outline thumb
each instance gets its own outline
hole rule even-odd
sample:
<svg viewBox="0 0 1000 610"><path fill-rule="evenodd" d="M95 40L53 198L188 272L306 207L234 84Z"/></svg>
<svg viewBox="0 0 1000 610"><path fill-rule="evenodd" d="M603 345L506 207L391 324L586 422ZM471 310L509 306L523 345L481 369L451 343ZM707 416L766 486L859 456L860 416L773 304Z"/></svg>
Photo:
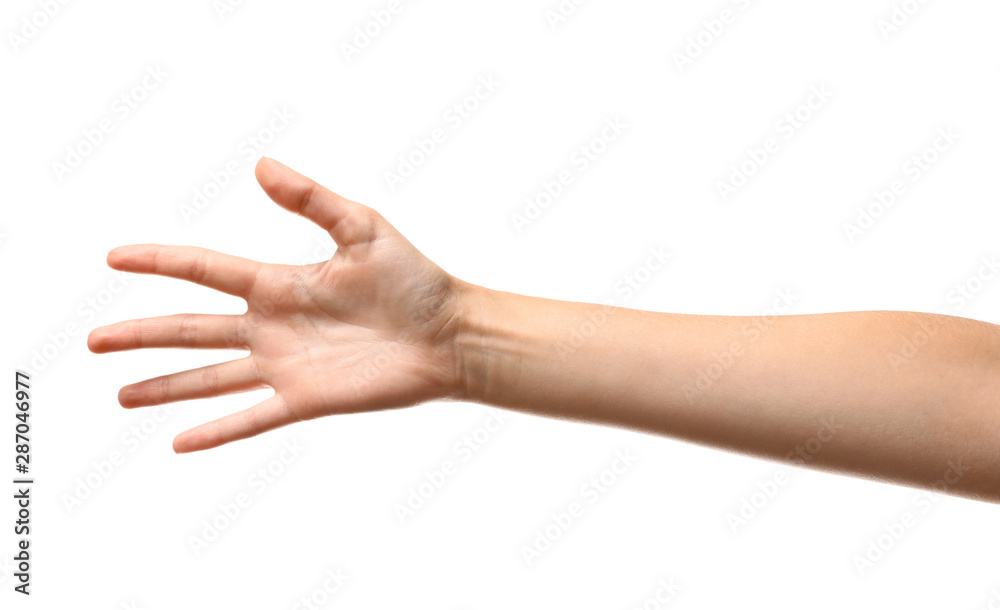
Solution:
<svg viewBox="0 0 1000 610"><path fill-rule="evenodd" d="M261 187L274 202L286 209L307 218L327 231L338 245L343 246L374 240L376 230L373 220L374 211L367 207L349 200L338 195L309 178L270 158L262 157L256 165L255 175Z"/></svg>

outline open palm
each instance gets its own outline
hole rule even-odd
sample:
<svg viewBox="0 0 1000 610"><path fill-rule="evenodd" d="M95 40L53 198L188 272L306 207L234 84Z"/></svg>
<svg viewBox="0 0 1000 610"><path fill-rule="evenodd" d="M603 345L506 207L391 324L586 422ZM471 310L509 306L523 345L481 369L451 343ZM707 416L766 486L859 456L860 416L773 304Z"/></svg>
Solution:
<svg viewBox="0 0 1000 610"><path fill-rule="evenodd" d="M160 275L187 280L245 299L248 311L241 315L186 314L123 322L93 330L87 344L96 353L159 347L247 349L246 358L143 381L120 389L119 401L125 408L141 407L270 387L276 394L253 407L184 432L174 440L174 451L187 452L211 448L298 421L327 415L397 407L460 394L462 378L457 350L459 282L426 258L374 210L341 197L275 161L262 158L255 173L261 186L276 203L309 219L328 231L339 247L327 262L303 266L264 264L199 248L150 245L126 246L110 251L107 264L118 270Z"/></svg>

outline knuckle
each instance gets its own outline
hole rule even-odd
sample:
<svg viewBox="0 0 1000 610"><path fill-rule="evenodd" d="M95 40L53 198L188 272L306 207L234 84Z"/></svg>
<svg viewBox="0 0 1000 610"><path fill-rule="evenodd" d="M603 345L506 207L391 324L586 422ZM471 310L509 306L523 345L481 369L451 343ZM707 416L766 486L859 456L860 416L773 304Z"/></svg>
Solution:
<svg viewBox="0 0 1000 610"><path fill-rule="evenodd" d="M197 339L199 330L197 323L193 318L188 317L181 318L178 330L178 335L182 344L189 345L194 344Z"/></svg>
<svg viewBox="0 0 1000 610"><path fill-rule="evenodd" d="M201 370L201 378L202 384L208 392L214 393L218 391L219 387L219 381L218 372L215 367L207 367Z"/></svg>
<svg viewBox="0 0 1000 610"><path fill-rule="evenodd" d="M244 314L236 318L233 330L232 339L233 344L237 346L244 346L249 344L249 326L247 318Z"/></svg>
<svg viewBox="0 0 1000 610"><path fill-rule="evenodd" d="M263 375L258 366L254 358L250 357L248 360L248 364L250 368L250 377L255 384L261 384L264 380Z"/></svg>
<svg viewBox="0 0 1000 610"><path fill-rule="evenodd" d="M135 320L127 325L126 330L127 334L131 336L131 341L137 348L141 348L143 345L143 327L142 320Z"/></svg>
<svg viewBox="0 0 1000 610"><path fill-rule="evenodd" d="M193 259L190 270L190 274L193 279L199 282L203 280L207 273L208 267L208 253L205 251L200 251L197 256Z"/></svg>
<svg viewBox="0 0 1000 610"><path fill-rule="evenodd" d="M298 214L305 215L307 209L313 204L318 185L314 182L311 182L308 186L302 189L299 199L298 206Z"/></svg>
<svg viewBox="0 0 1000 610"><path fill-rule="evenodd" d="M244 430L247 436L253 436L262 432L260 419L258 417L256 411L252 409L249 409L243 412L243 424Z"/></svg>
<svg viewBox="0 0 1000 610"><path fill-rule="evenodd" d="M170 399L171 386L170 381L170 376L164 376L156 380L156 389L160 400L167 403Z"/></svg>
<svg viewBox="0 0 1000 610"><path fill-rule="evenodd" d="M378 212L370 208L363 207L351 212L341 220L342 225L341 229L346 238L348 243L355 244L370 242L374 240L377 235L377 230L381 217Z"/></svg>

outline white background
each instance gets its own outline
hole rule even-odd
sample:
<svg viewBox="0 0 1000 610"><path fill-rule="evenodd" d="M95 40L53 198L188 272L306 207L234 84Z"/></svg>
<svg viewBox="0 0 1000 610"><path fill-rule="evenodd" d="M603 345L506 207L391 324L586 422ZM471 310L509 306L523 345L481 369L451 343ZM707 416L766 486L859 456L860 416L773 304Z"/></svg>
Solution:
<svg viewBox="0 0 1000 610"><path fill-rule="evenodd" d="M115 399L120 385L226 359L234 354L169 350L95 356L86 349L86 332L117 320L185 312L240 313L240 301L175 279L129 276L123 290L103 263L112 246L145 242L198 245L269 262L302 263L327 243L318 229L273 205L255 184L251 168L261 153L280 160L350 198L374 206L435 262L464 280L514 292L672 312L762 315L784 289L796 295L789 313L879 309L939 311L1000 323L1000 288L974 279L998 246L997 178L1000 93L996 1L928 2L891 32L879 27L896 6L888 1L586 2L555 28L545 16L557 1L485 3L437 0L407 1L387 25L350 59L343 48L387 2L248 1L221 16L213 2L69 2L47 19L33 0L8 0L3 11L0 283L4 286L2 371L11 395L15 368L33 368L33 596L12 593L13 505L8 478L0 507L0 603L3 607L288 608L319 590L330 568L350 576L324 608L635 608L672 580L677 592L661 607L702 608L742 606L984 608L1000 586L996 506L789 467L623 430L513 415L465 462L452 447L485 423L487 407L454 403L312 421L204 453L174 456L170 440L182 430L255 403L267 393L184 403L158 423L147 411L123 411ZM610 465L617 450L639 457L531 566L521 549L581 495L581 485ZM403 524L393 508L447 459L459 470ZM897 179L907 190L852 244L843 227ZM394 191L384 177L436 127L447 139ZM723 199L717 185L771 136L778 148L735 194ZM575 180L519 234L512 220L564 168ZM643 264L652 245L671 251L672 259L627 300L614 287ZM858 570L855 560L906 511L916 520L871 569ZM788 481L735 533L728 517L780 469ZM903 166L948 127L961 136L915 182ZM190 543L242 491L252 502L197 556ZM249 478L294 439L306 449L259 494ZM615 117L628 126L584 172L571 159ZM240 172L187 222L181 210L231 161ZM91 153L60 180L52 164L67 162L67 146ZM677 53L698 53L689 40L712 26L708 47L681 69ZM789 139L777 121L796 109L810 116ZM456 129L445 113L463 100L479 107ZM12 462L13 409L6 409L1 455ZM114 129L89 151L84 134L107 118ZM500 83L485 100L468 101L481 77ZM802 111L814 86L833 92L821 107ZM295 115L278 134L266 133L273 111ZM131 92L157 67L167 75L155 88ZM116 450L124 459L107 477L96 473ZM255 133L271 142L246 154L239 149ZM979 289L971 300L953 297L959 283ZM123 117L121 94L144 98ZM136 443L130 427L152 432ZM730 23L711 26L726 8Z"/></svg>

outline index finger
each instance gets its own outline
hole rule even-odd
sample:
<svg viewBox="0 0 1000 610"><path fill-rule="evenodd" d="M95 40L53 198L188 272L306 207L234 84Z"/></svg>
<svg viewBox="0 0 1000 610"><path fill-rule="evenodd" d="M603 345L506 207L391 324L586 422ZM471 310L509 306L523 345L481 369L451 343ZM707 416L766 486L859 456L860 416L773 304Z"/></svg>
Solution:
<svg viewBox="0 0 1000 610"><path fill-rule="evenodd" d="M145 244L115 248L108 254L107 262L110 267L122 271L158 275L190 281L229 294L245 298L249 293L263 264L254 261L196 247Z"/></svg>

